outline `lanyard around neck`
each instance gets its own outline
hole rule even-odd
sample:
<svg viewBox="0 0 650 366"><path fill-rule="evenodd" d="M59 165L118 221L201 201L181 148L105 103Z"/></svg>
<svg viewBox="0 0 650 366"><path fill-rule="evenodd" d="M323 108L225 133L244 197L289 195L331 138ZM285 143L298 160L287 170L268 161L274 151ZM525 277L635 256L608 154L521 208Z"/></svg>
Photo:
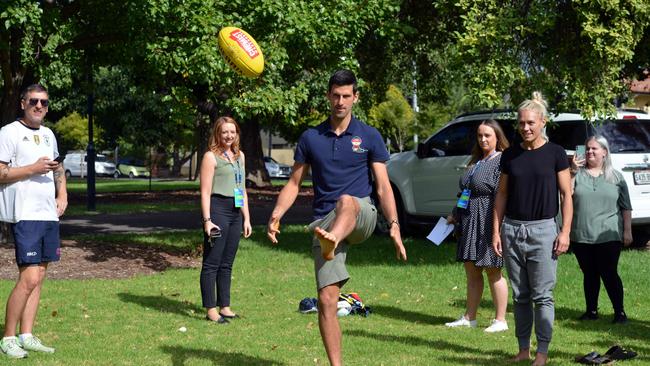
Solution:
<svg viewBox="0 0 650 366"><path fill-rule="evenodd" d="M463 184L466 188L467 187L472 177L478 168L481 162L486 161L498 151L495 150L486 157L478 161L474 166L465 180Z"/></svg>
<svg viewBox="0 0 650 366"><path fill-rule="evenodd" d="M234 173L235 178L235 182L238 188L239 187L240 187L242 182L242 178L241 169L239 161L239 159L236 160L237 166L237 168L235 168L234 164L227 153L224 150L223 154L227 161L230 163Z"/></svg>

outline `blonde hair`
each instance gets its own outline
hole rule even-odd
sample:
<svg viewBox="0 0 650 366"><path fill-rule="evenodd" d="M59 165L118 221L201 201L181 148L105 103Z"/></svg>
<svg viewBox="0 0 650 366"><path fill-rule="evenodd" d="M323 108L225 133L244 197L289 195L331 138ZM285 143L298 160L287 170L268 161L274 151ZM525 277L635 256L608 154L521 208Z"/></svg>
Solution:
<svg viewBox="0 0 650 366"><path fill-rule="evenodd" d="M230 117L223 116L216 119L210 134L208 145L209 150L216 154L220 154L226 151L226 147L222 143L220 137L224 124L229 123L234 124L236 131L236 137L231 146L233 152L236 160L239 156L240 150L240 140L241 132L240 128L238 124L234 119Z"/></svg>
<svg viewBox="0 0 650 366"><path fill-rule="evenodd" d="M548 117L547 102L543 97L542 93L538 91L533 91L531 99L524 100L518 107L518 114L524 110L528 110L533 111L538 113L544 122L548 121ZM542 138L549 142L549 140L544 127L541 132Z"/></svg>

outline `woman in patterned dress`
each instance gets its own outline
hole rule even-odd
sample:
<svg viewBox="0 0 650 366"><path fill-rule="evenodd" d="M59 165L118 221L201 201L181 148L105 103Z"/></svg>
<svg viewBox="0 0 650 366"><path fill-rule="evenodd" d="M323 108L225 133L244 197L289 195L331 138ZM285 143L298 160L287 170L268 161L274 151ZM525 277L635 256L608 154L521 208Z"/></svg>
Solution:
<svg viewBox="0 0 650 366"><path fill-rule="evenodd" d="M510 146L500 126L493 120L485 120L479 125L477 131L477 142L473 149L471 159L467 169L460 180L460 191L469 190L469 200L466 208L454 207L454 214L447 218L448 222L458 224L457 261L463 261L467 279L467 293L466 312L457 320L445 324L449 327L477 327L476 317L484 286L483 271L486 272L495 308L495 317L485 331L490 333L508 330L507 323L505 319L508 291L507 283L501 274L503 259L495 254L492 248L493 203L500 176L499 168L501 152Z"/></svg>

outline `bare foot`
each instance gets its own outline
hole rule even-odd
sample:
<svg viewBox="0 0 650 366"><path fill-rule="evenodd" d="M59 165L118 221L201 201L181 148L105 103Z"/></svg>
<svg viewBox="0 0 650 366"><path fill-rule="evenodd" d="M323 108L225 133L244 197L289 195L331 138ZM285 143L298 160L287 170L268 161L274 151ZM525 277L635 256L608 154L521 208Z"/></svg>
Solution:
<svg viewBox="0 0 650 366"><path fill-rule="evenodd" d="M511 362L519 362L525 360L530 360L530 350L528 349L521 349L517 355L510 359Z"/></svg>
<svg viewBox="0 0 650 366"><path fill-rule="evenodd" d="M547 354L540 353L536 353L535 359L532 364L532 366L541 366L546 365L548 358Z"/></svg>
<svg viewBox="0 0 650 366"><path fill-rule="evenodd" d="M332 234L317 226L314 231L315 234L320 243L321 251L322 255L325 260L331 260L335 258L334 252L338 243L336 237Z"/></svg>

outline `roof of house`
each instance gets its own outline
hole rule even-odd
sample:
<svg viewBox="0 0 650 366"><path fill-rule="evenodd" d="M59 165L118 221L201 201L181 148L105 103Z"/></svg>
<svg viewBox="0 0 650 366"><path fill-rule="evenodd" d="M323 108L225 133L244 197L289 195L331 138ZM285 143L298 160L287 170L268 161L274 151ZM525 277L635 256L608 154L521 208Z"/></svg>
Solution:
<svg viewBox="0 0 650 366"><path fill-rule="evenodd" d="M646 77L642 80L635 80L630 83L630 91L634 93L637 93L650 94L650 70L644 70L643 75Z"/></svg>

